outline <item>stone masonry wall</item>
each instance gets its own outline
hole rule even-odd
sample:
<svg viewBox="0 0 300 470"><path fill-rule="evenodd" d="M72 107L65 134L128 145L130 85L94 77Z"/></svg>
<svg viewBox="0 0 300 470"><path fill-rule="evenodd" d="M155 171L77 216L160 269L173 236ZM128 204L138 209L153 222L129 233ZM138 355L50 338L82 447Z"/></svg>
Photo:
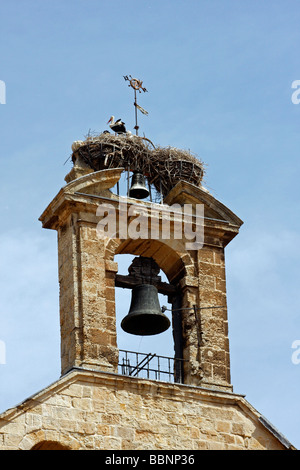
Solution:
<svg viewBox="0 0 300 470"><path fill-rule="evenodd" d="M19 406L0 415L0 450L11 449L55 449L63 446L73 450L82 449L122 450L157 449L173 450L180 449L196 450L201 449L229 450L256 449L284 449L283 445L259 421L259 415L243 397L230 393L211 391L195 387L131 378L114 374L85 371L73 371Z"/></svg>

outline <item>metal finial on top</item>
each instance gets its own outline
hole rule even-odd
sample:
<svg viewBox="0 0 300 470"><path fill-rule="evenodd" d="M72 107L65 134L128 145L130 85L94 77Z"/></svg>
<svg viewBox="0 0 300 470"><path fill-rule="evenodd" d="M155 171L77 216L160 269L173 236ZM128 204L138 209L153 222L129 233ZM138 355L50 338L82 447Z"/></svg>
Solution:
<svg viewBox="0 0 300 470"><path fill-rule="evenodd" d="M142 86L143 82L142 81L132 77L131 75L127 76L128 75L124 76L125 81L129 81L130 82L128 86L129 86L134 89L134 94L135 102L134 100L135 112L135 118L136 124L134 128L136 131L136 135L138 135L138 131L139 127L137 121L137 110L141 111L143 114L148 115L147 111L137 104L137 92L138 90L140 94L142 89L143 92L149 92L146 88Z"/></svg>

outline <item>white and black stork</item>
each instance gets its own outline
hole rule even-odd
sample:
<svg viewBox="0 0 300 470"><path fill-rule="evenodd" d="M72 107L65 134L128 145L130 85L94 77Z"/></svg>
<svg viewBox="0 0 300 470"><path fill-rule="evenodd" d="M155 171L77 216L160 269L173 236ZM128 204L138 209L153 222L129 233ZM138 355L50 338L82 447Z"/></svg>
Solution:
<svg viewBox="0 0 300 470"><path fill-rule="evenodd" d="M108 125L110 122L110 127L115 133L120 134L126 133L125 123L120 120L122 119L118 119L117 121L114 120L114 116L111 116L111 117L107 123Z"/></svg>

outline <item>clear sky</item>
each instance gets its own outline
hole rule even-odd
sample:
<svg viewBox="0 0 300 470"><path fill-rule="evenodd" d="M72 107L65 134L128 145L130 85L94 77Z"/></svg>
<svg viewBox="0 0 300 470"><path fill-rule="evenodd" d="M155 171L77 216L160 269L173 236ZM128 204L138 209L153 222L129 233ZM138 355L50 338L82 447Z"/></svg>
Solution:
<svg viewBox="0 0 300 470"><path fill-rule="evenodd" d="M42 229L38 217L63 185L65 176L71 168L70 157L72 141L84 138L89 131L100 132L107 128L106 123L111 115L124 120L130 131L134 125L133 94L122 76L130 74L142 80L149 93L139 94L139 104L149 112L149 116L139 115L140 132L159 145L189 149L207 164L206 186L216 198L226 205L244 221L240 233L226 249L230 349L234 392L246 394L246 399L296 446L300 449L299 414L299 388L300 364L292 362L293 342L300 339L300 277L299 192L300 104L292 103L292 82L300 79L300 1L222 0L114 0L11 0L0 4L0 79L6 84L6 104L0 104L1 137L0 321L0 342L6 346L5 364L0 364L0 412L15 405L60 378L59 320L56 233ZM148 352L150 346L141 340L137 347ZM125 337L120 336L121 347L131 349Z"/></svg>

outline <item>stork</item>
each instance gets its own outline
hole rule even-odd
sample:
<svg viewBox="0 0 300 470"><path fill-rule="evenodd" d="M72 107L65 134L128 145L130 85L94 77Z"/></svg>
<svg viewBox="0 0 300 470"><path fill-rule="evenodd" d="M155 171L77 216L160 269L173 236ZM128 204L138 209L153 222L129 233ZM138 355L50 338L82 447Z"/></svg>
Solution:
<svg viewBox="0 0 300 470"><path fill-rule="evenodd" d="M111 116L111 117L107 123L108 125L110 122L110 127L112 130L118 134L121 134L126 133L125 123L120 120L122 119L118 119L117 121L114 120L114 116Z"/></svg>

